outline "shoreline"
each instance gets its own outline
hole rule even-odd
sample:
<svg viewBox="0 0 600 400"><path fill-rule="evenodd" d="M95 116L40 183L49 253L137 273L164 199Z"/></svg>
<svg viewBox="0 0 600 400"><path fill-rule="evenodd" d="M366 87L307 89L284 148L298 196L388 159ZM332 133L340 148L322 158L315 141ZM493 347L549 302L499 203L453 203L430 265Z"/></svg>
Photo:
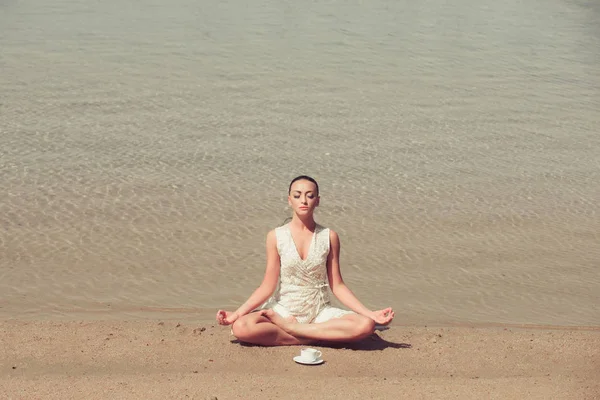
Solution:
<svg viewBox="0 0 600 400"><path fill-rule="evenodd" d="M0 325L0 388L12 399L47 398L99 399L108 398L209 398L228 399L313 398L413 398L592 399L600 397L600 327L449 326L445 327L394 325L357 344L349 345L315 346L323 351L324 364L310 367L295 364L291 358L299 352L299 346L281 347L244 346L238 343L228 330L212 321L179 322L175 319L131 320L30 321L2 318Z"/></svg>
<svg viewBox="0 0 600 400"><path fill-rule="evenodd" d="M217 324L215 317L217 309L207 308L192 309L188 308L176 308L137 306L124 307L120 306L114 307L84 308L78 310L62 308L54 308L44 312L40 310L33 312L23 311L17 316L9 316L17 313L14 309L10 311L0 308L0 321L47 322L68 322L95 321L111 322L146 321L178 321L188 323ZM569 325L526 323L485 321L474 321L428 320L400 315L395 318L390 327L433 327L446 328L450 327L463 328L504 328L534 330L555 330L600 331L600 325Z"/></svg>

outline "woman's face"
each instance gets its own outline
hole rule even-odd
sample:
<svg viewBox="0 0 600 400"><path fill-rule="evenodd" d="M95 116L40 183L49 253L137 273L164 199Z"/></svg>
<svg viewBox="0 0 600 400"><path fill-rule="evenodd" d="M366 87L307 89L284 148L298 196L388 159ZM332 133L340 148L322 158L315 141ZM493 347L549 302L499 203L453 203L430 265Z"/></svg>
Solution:
<svg viewBox="0 0 600 400"><path fill-rule="evenodd" d="M288 202L296 214L300 216L310 214L312 213L319 203L319 198L315 184L307 180L299 180L293 183L288 198Z"/></svg>

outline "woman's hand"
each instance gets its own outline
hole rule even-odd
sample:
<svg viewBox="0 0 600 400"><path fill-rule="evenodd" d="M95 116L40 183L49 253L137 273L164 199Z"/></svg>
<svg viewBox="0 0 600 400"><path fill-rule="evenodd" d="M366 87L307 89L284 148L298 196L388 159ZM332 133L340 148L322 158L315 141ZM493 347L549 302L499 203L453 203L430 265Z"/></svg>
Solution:
<svg viewBox="0 0 600 400"><path fill-rule="evenodd" d="M394 317L395 314L391 307L386 308L381 310L373 311L371 317L375 322L376 323L380 325L387 325L391 322Z"/></svg>
<svg viewBox="0 0 600 400"><path fill-rule="evenodd" d="M239 317L239 315L235 312L230 312L222 310L219 310L217 313L216 318L220 325L230 325L234 323Z"/></svg>

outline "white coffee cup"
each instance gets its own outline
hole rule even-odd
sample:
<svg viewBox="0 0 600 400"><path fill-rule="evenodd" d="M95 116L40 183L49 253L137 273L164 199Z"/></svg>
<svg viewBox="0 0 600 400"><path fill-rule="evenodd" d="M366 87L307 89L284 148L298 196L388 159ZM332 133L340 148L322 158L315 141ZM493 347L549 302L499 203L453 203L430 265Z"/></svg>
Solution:
<svg viewBox="0 0 600 400"><path fill-rule="evenodd" d="M308 362L313 362L321 358L322 354L322 352L318 350L311 348L303 348L305 349L301 349L300 355L302 359Z"/></svg>

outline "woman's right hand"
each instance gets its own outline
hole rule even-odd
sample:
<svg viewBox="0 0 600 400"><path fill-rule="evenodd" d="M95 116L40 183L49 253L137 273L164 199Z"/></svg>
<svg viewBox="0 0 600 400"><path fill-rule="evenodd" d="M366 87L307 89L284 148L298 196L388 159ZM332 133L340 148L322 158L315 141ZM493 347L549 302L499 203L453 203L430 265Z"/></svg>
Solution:
<svg viewBox="0 0 600 400"><path fill-rule="evenodd" d="M220 325L230 325L234 323L239 317L239 315L235 312L230 312L222 310L219 310L217 313L216 318Z"/></svg>

